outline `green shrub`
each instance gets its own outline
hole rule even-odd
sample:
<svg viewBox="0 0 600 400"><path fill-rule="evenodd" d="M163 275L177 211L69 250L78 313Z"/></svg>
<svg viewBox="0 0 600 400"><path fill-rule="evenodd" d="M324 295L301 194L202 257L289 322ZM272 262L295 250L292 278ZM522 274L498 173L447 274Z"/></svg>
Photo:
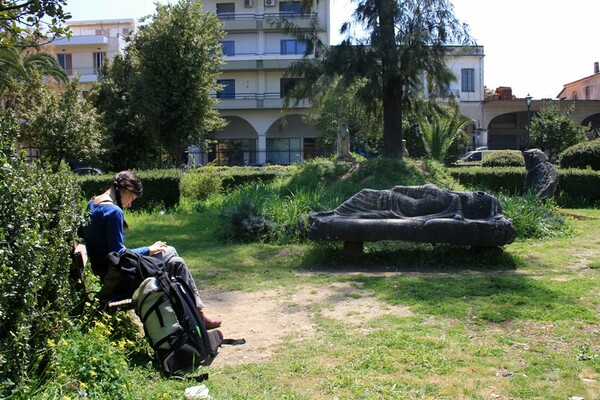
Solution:
<svg viewBox="0 0 600 400"><path fill-rule="evenodd" d="M135 171L142 181L144 190L142 196L132 203L132 210L150 209L156 207L173 208L179 203L180 197L180 185L181 171L174 169L168 170L159 170ZM92 175L77 177L85 199L88 200L104 191L107 184L114 175L109 174L105 175Z"/></svg>
<svg viewBox="0 0 600 400"><path fill-rule="evenodd" d="M568 208L593 207L600 205L600 171L594 171L590 169L570 169L558 168L559 178L555 194L555 198L559 206ZM448 172L469 190L480 190L498 194L521 194L526 172L521 168L495 168L472 167L468 168L450 168Z"/></svg>
<svg viewBox="0 0 600 400"><path fill-rule="evenodd" d="M525 165L524 159L522 153L516 151L510 150L503 150L499 151L494 151L487 154L483 159L481 163L481 167L524 167Z"/></svg>
<svg viewBox="0 0 600 400"><path fill-rule="evenodd" d="M263 183L256 183L240 187L228 197L222 206L220 214L224 219L226 225L223 233L224 239L246 242L258 241L267 239L271 231L276 228L276 223L265 216L265 206L269 197L273 197L273 192L268 190Z"/></svg>
<svg viewBox="0 0 600 400"><path fill-rule="evenodd" d="M205 200L212 195L220 193L223 188L223 176L213 167L204 167L202 168L195 169L183 174L181 178L181 194L188 199L193 200Z"/></svg>
<svg viewBox="0 0 600 400"><path fill-rule="evenodd" d="M502 206L504 214L510 219L517 232L518 239L535 239L551 237L559 237L573 234L573 228L567 224L564 218L557 213L555 202L551 201L543 202L536 198L533 193L528 193L523 196L514 196L510 197L503 195L499 196L499 200Z"/></svg>
<svg viewBox="0 0 600 400"><path fill-rule="evenodd" d="M28 164L14 146L18 128L16 120L8 111L0 115L0 285L2 289L0 300L0 383L0 396L7 394L25 377L36 367L42 369L46 363L44 357L38 358L47 341L57 338L66 322L69 311L75 307L77 297L68 278L76 229L81 220L79 188L69 170L63 170L56 174L51 174L36 164Z"/></svg>
<svg viewBox="0 0 600 400"><path fill-rule="evenodd" d="M596 171L600 170L600 139L594 139L596 140L582 142L568 148L562 152L559 156L561 168L576 168L583 169L590 168Z"/></svg>
<svg viewBox="0 0 600 400"><path fill-rule="evenodd" d="M466 168L448 168L449 174L460 182L463 186L469 190L480 190L496 194L518 194L522 192L526 172L524 168L511 167L499 168L470 167Z"/></svg>
<svg viewBox="0 0 600 400"><path fill-rule="evenodd" d="M297 170L298 165L290 165L286 166L278 165L268 165L261 167L215 167L218 172L222 175L223 181L223 188L227 191L233 190L237 187L257 182L262 182L264 183L271 182L280 177L290 176L292 174Z"/></svg>
<svg viewBox="0 0 600 400"><path fill-rule="evenodd" d="M559 168L559 179L555 195L557 202L561 207L572 208L577 208L600 207L600 171L596 171L589 169L567 169Z"/></svg>

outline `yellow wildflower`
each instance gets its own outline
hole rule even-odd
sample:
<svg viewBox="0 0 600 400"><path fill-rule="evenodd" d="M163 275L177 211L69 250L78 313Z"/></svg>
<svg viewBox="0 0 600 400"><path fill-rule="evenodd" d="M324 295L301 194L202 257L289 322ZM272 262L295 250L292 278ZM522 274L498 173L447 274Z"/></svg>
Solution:
<svg viewBox="0 0 600 400"><path fill-rule="evenodd" d="M55 344L51 339L47 339L46 344L49 348L53 348L55 345Z"/></svg>

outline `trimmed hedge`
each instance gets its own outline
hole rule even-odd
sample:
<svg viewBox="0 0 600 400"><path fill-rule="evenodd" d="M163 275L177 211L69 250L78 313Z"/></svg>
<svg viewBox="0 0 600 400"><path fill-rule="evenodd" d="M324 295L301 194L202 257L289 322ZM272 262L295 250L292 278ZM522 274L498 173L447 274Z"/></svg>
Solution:
<svg viewBox="0 0 600 400"><path fill-rule="evenodd" d="M590 168L596 171L600 170L600 139L594 139L596 140L582 142L568 148L562 152L559 156L561 168L576 168L583 169Z"/></svg>
<svg viewBox="0 0 600 400"><path fill-rule="evenodd" d="M268 183L282 176L288 176L298 169L298 165L289 165L287 166L274 166L252 167L215 167L217 172L222 178L223 187L225 191L230 191L238 187L249 183L258 182Z"/></svg>
<svg viewBox="0 0 600 400"><path fill-rule="evenodd" d="M483 167L524 167L525 165L523 154L517 151L511 150L501 150L499 151L494 151L486 154L483 158L481 165Z"/></svg>
<svg viewBox="0 0 600 400"><path fill-rule="evenodd" d="M180 191L180 181L182 174L180 170L172 169L167 170L134 171L142 179L143 186L143 195L132 203L131 210L150 209L156 207L162 207L167 209L175 207L179 202L181 194ZM79 183L85 199L88 200L104 191L107 184L114 176L114 174L106 174L102 175L91 175L79 177Z"/></svg>
<svg viewBox="0 0 600 400"><path fill-rule="evenodd" d="M578 208L596 208L600 207L600 171L595 171L587 169L561 169L558 170L559 174L559 181L556 193L557 203L563 207Z"/></svg>
<svg viewBox="0 0 600 400"><path fill-rule="evenodd" d="M525 168L495 168L471 167L469 168L450 168L449 171L451 175L469 190L481 190L496 194L503 194L510 195L522 193L525 176ZM571 208L586 207L600 207L600 171L576 169L568 169L558 168L559 180L555 195L558 206Z"/></svg>
<svg viewBox="0 0 600 400"><path fill-rule="evenodd" d="M496 194L504 194L511 195L520 193L523 186L525 175L525 167L519 167L489 168L483 167L470 167L466 168L449 168L450 175L457 180L464 186L470 190L478 190L487 191Z"/></svg>

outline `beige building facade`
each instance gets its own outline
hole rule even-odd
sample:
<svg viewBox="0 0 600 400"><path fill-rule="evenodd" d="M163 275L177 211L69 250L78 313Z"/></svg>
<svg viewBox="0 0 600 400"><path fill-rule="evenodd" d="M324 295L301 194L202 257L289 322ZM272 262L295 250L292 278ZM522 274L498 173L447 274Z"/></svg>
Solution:
<svg viewBox="0 0 600 400"><path fill-rule="evenodd" d="M317 155L325 155L317 140L320 134L306 119L310 105L305 101L289 109L282 108L285 94L294 83L293 79L284 78L284 74L292 63L302 58L306 48L304 44L275 25L275 21L285 18L302 28L316 32L324 43L330 44L331 18L330 0L315 1L310 9L304 9L300 2L273 0L206 0L203 5L205 11L215 13L223 23L226 34L222 40L224 62L219 80L224 90L212 94L221 101L216 107L229 124L223 129L213 133L211 146L194 146L189 149L189 164L202 165L212 162L222 165L253 165L297 163ZM484 46L452 47L447 64L456 77L439 101L444 102L449 95L457 102L461 113L474 122L468 128L471 138L470 150L484 145L492 149L520 149L526 146L528 121L547 101L558 101L561 107L574 107L573 119L600 129L600 76L597 62L594 66L594 74L566 85L559 95L559 100L532 100L528 107L524 99L517 99L512 96L487 96L484 84ZM100 67L125 49L127 36L135 32L136 24L134 19L75 21L70 23L73 37L57 39L51 45L51 50L68 73L79 76L85 92L97 81Z"/></svg>
<svg viewBox="0 0 600 400"><path fill-rule="evenodd" d="M136 23L134 19L113 20L70 21L69 25L73 36L56 39L48 47L56 56L59 62L69 75L79 77L85 94L98 79L98 74L102 65L106 62L110 62L117 54L122 54L126 46L126 37L134 32L136 28Z"/></svg>

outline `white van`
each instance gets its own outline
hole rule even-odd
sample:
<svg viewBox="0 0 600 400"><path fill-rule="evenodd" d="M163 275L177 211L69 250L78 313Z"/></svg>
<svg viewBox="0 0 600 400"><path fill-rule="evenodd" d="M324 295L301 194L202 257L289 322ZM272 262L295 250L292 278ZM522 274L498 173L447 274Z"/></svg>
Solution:
<svg viewBox="0 0 600 400"><path fill-rule="evenodd" d="M483 158L491 153L501 151L508 151L506 150L490 150L486 147L480 147L475 150L468 152L459 158L453 165L454 166L462 167L471 166L477 166L481 165ZM519 152L521 151L515 150L508 150L511 151Z"/></svg>

